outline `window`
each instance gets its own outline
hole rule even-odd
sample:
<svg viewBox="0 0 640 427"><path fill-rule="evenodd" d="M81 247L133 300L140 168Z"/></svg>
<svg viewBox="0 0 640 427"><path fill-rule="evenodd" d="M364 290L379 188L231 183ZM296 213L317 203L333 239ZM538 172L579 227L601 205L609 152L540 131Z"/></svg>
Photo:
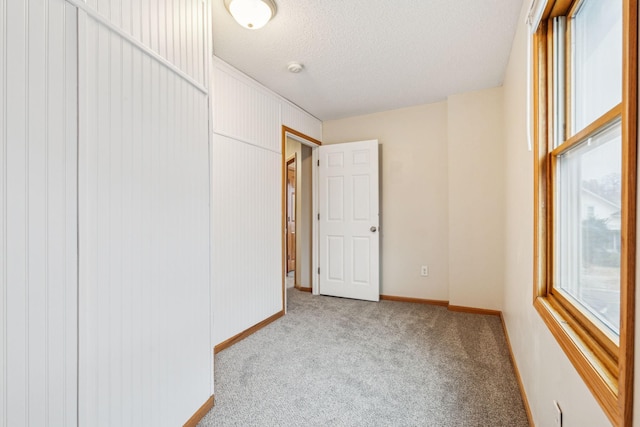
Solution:
<svg viewBox="0 0 640 427"><path fill-rule="evenodd" d="M637 97L635 82L637 78L637 0L548 0L533 38L533 90L535 161L535 278L534 305L614 425L631 425L633 403L630 398L633 385L633 340L635 268L636 145Z"/></svg>

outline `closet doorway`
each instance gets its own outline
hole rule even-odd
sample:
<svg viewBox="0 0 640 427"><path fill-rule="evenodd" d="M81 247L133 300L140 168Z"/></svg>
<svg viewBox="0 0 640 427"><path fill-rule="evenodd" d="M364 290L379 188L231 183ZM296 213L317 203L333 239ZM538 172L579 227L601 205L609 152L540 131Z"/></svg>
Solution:
<svg viewBox="0 0 640 427"><path fill-rule="evenodd" d="M298 169L297 164L297 154L295 151L292 156L286 162L286 246L286 271L288 280L287 285L289 288L289 279L292 273L295 275L296 265L296 216L297 212L296 205L296 193L297 173Z"/></svg>
<svg viewBox="0 0 640 427"><path fill-rule="evenodd" d="M282 178L283 192L282 210L283 300L283 306L286 312L286 288L295 288L302 291L311 292L317 280L316 251L314 247L316 239L314 236L317 231L316 210L317 205L313 198L316 197L315 182L317 171L314 166L317 161L315 150L321 145L320 141L316 140L293 129L282 126Z"/></svg>

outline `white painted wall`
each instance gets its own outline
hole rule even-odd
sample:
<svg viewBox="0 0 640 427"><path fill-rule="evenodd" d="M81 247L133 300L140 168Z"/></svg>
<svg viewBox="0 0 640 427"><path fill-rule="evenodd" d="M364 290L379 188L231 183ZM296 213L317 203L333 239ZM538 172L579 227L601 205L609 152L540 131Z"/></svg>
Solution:
<svg viewBox="0 0 640 427"><path fill-rule="evenodd" d="M447 101L447 109L449 213L449 301L451 305L500 310L502 306L504 249L504 171L502 167L504 155L503 118L503 88L494 88L486 90L450 96Z"/></svg>
<svg viewBox="0 0 640 427"><path fill-rule="evenodd" d="M443 102L344 119L323 122L323 143L328 144L373 139L378 139L380 143L380 184L381 294L446 301L449 297L448 223L447 124L447 104ZM429 265L429 277L420 277L420 265Z"/></svg>
<svg viewBox="0 0 640 427"><path fill-rule="evenodd" d="M208 95L156 59L86 13L79 11L79 220L80 224L79 349L79 421L81 425L175 426L185 423L213 393L213 367L210 322L208 112Z"/></svg>
<svg viewBox="0 0 640 427"><path fill-rule="evenodd" d="M282 167L281 126L284 125L317 139L321 138L321 122L218 59L214 57L211 70L213 93L211 165L212 235L212 285L214 320L213 325L213 343L217 345L275 314L283 310L282 291L283 282L281 205L282 201Z"/></svg>
<svg viewBox="0 0 640 427"><path fill-rule="evenodd" d="M76 159L77 155L76 116L76 11L62 0L4 1L0 7L0 426L72 426L76 424L77 378L77 276Z"/></svg>
<svg viewBox="0 0 640 427"><path fill-rule="evenodd" d="M514 41L504 84L504 125L505 147L504 164L495 166L505 170L505 256L504 295L503 312L517 365L522 378L536 426L554 426L554 412L552 401L557 399L563 411L563 427L602 426L610 425L609 421L533 307L533 154L527 148L526 122L527 86L526 80L527 58L525 15L528 2L524 2L523 9ZM637 418L640 405L636 403L634 410Z"/></svg>

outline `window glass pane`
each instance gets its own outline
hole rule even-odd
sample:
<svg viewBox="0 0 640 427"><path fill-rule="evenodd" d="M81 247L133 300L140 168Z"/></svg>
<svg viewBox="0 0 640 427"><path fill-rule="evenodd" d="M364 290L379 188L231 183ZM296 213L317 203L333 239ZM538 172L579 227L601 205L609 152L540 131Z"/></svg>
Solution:
<svg viewBox="0 0 640 427"><path fill-rule="evenodd" d="M573 97L573 135L579 131L616 105L621 102L622 92L622 0L584 0L573 20L572 50L573 54L573 78L574 84L572 89Z"/></svg>
<svg viewBox="0 0 640 427"><path fill-rule="evenodd" d="M619 335L620 287L621 157L621 126L619 121L557 157L555 184L556 188L555 199L554 250L555 270L554 285L575 301L577 306L596 318L615 335Z"/></svg>

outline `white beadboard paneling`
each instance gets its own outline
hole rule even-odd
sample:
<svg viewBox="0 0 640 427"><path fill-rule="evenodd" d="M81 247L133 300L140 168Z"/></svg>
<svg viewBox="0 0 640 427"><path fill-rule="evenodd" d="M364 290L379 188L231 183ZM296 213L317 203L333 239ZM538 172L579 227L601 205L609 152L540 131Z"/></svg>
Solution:
<svg viewBox="0 0 640 427"><path fill-rule="evenodd" d="M282 310L281 203L281 158L279 154L219 135L214 135L211 148L212 182L212 255L214 319L214 344L218 344Z"/></svg>
<svg viewBox="0 0 640 427"><path fill-rule="evenodd" d="M321 122L217 58L213 58L211 71L213 92L212 109L213 138L211 151L212 197L212 270L214 319L213 330L214 344L218 344L282 310L281 197L281 125L283 124L317 139L322 137Z"/></svg>
<svg viewBox="0 0 640 427"><path fill-rule="evenodd" d="M213 128L214 132L225 136L276 152L281 152L280 115L280 100L268 92L244 78L236 72L231 72L215 63L213 67L213 91L214 95Z"/></svg>
<svg viewBox="0 0 640 427"><path fill-rule="evenodd" d="M317 140L322 141L322 122L305 111L287 101L282 101L282 124Z"/></svg>
<svg viewBox="0 0 640 427"><path fill-rule="evenodd" d="M68 0L66 1L76 6L81 10L88 13L90 16L117 34L142 50L169 69L187 81L203 93L208 95L208 88L202 83L196 80L186 72L176 65L156 52L133 35L112 22L109 18L104 16L88 6L83 0ZM128 22L133 23L139 21L131 17L127 17L126 21L123 17L122 23ZM208 75L208 71L207 63L204 61L204 76ZM206 44L203 40L193 40L200 45ZM203 26L204 31L208 33L209 27ZM150 31L143 29L142 34L146 34ZM208 3L202 7L208 9ZM196 51L200 52L199 47ZM143 22L147 22L145 19Z"/></svg>
<svg viewBox="0 0 640 427"><path fill-rule="evenodd" d="M98 0L68 0L91 13L95 13L120 30L129 35L155 53L167 60L196 81L204 86L207 82L204 57L205 33L207 29L203 23L209 17L207 13L209 0L112 0L108 1Z"/></svg>
<svg viewBox="0 0 640 427"><path fill-rule="evenodd" d="M79 203L80 238L79 413L81 425L102 426L175 426L185 423L211 395L213 372L210 314L211 303L209 233L208 97L152 57L80 10L79 35L80 40ZM151 41L150 28L145 26L141 36L145 42ZM148 0L141 3L142 11L150 8Z"/></svg>
<svg viewBox="0 0 640 427"><path fill-rule="evenodd" d="M0 220L0 339L2 369L0 373L0 426L41 425L76 426L77 378L77 243L76 196L77 192L76 71L76 10L62 0L30 1L23 2L3 2L0 6L0 91L2 95L0 105L0 190L2 197Z"/></svg>

